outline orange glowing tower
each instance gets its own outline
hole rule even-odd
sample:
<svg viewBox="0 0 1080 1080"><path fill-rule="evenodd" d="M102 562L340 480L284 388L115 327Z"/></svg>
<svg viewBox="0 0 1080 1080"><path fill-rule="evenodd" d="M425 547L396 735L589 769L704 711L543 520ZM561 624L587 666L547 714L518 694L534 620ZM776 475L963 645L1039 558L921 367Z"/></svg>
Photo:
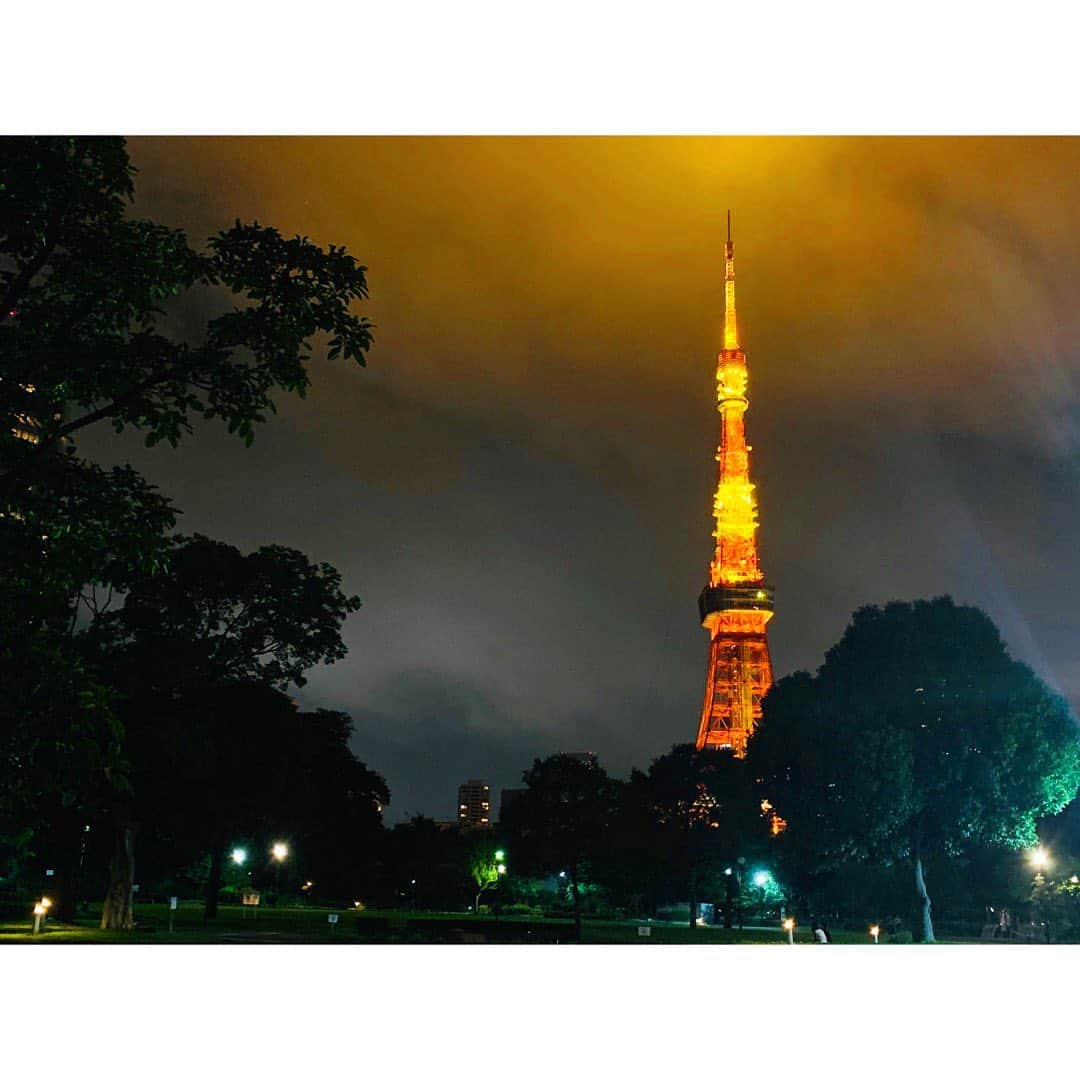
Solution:
<svg viewBox="0 0 1080 1080"><path fill-rule="evenodd" d="M707 583L699 597L700 618L711 639L704 700L696 748L725 748L743 757L749 737L761 715L761 703L772 682L772 670L765 626L773 613L773 590L766 583L756 549L757 510L754 489L749 477L749 451L745 436L744 417L747 407L747 357L740 347L736 319L734 257L729 210L726 250L724 343L717 362L717 406L720 417L720 439L717 453L718 481L714 500L715 550Z"/></svg>

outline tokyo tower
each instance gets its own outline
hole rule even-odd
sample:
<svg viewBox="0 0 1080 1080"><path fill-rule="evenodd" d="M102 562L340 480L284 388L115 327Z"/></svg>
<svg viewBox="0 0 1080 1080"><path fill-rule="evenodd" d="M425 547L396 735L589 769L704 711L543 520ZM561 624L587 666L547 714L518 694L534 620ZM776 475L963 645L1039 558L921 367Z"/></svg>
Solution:
<svg viewBox="0 0 1080 1080"><path fill-rule="evenodd" d="M746 442L744 416L747 409L747 357L740 347L736 318L734 257L729 210L726 248L724 342L717 361L717 407L720 417L720 438L717 452L718 480L714 500L715 552L699 602L700 620L711 636L704 700L696 744L698 748L730 749L738 757L744 756L749 737L760 718L762 700L773 681L766 626L774 611L774 595L759 564L756 545L757 511L754 487L749 478L749 446Z"/></svg>

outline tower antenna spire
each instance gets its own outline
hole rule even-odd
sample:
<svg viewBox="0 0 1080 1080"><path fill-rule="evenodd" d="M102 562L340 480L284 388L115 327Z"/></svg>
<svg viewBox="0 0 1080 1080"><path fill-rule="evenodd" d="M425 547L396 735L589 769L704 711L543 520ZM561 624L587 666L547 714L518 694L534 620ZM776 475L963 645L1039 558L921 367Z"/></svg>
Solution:
<svg viewBox="0 0 1080 1080"><path fill-rule="evenodd" d="M735 278L733 244L731 237L731 209L727 213L728 234L725 250L725 308L724 331L724 350L735 350L739 348L736 316L735 297Z"/></svg>

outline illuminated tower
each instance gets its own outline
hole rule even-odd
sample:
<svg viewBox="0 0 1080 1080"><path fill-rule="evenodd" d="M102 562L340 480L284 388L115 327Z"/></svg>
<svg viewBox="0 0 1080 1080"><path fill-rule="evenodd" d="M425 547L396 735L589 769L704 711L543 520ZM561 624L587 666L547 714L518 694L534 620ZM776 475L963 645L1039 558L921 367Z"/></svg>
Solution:
<svg viewBox="0 0 1080 1080"><path fill-rule="evenodd" d="M765 626L773 613L773 590L767 585L758 561L755 537L757 514L754 487L749 478L749 451L745 436L744 415L747 408L747 357L739 345L736 319L734 259L729 211L726 250L724 342L717 362L717 406L720 417L720 438L717 455L718 480L714 503L716 547L707 582L698 599L702 625L709 631L711 639L704 700L696 748L730 748L738 757L745 755L747 739L761 716L761 702L772 682L772 671Z"/></svg>

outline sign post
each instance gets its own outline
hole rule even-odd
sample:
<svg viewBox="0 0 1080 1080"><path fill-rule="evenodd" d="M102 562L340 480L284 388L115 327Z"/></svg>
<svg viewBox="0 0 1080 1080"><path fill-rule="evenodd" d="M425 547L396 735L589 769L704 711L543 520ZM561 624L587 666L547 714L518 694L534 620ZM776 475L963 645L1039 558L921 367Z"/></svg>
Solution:
<svg viewBox="0 0 1080 1080"><path fill-rule="evenodd" d="M339 920L339 915L336 913L330 913L328 916L328 922L330 926L330 933L333 935Z"/></svg>
<svg viewBox="0 0 1080 1080"><path fill-rule="evenodd" d="M169 899L169 933L174 933L174 916L178 906L178 897L172 895Z"/></svg>

